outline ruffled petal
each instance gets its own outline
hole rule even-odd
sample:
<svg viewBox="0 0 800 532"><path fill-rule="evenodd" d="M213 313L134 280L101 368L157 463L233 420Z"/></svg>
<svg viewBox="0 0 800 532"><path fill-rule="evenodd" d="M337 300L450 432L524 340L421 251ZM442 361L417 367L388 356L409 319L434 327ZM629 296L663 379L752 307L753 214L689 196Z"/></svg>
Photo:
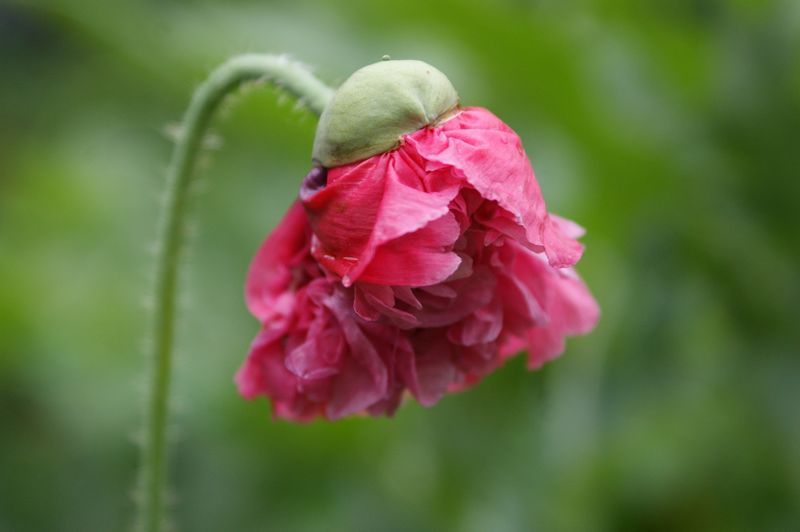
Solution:
<svg viewBox="0 0 800 532"><path fill-rule="evenodd" d="M457 192L456 187L437 191L429 191L424 188L424 171L407 158L394 151L356 163L328 170L327 186L304 198L304 204L309 213L313 229L319 243L313 251L315 256L327 269L343 278L346 286L359 279L372 262L380 247L387 243L424 228L431 222L448 215L448 205ZM453 257L429 257L434 263L438 258L441 268L453 264ZM386 281L379 284L403 284Z"/></svg>
<svg viewBox="0 0 800 532"><path fill-rule="evenodd" d="M447 213L443 216L434 220L418 230L390 241L374 250L370 263L360 272L360 280L369 283L397 286L412 286L417 287L431 285L444 281L456 271L463 260L457 254L448 250L460 235L460 227L452 214Z"/></svg>
<svg viewBox="0 0 800 532"><path fill-rule="evenodd" d="M310 232L306 214L299 202L294 202L281 221L259 248L249 268L245 291L246 304L251 313L261 321L265 321L278 314L287 314L293 303L293 296L287 290L297 275L297 267L308 255Z"/></svg>
<svg viewBox="0 0 800 532"><path fill-rule="evenodd" d="M455 344L467 347L490 343L497 339L503 328L503 308L499 300L496 299L489 304L476 310L467 317L450 327L447 331L447 337L449 341Z"/></svg>
<svg viewBox="0 0 800 532"><path fill-rule="evenodd" d="M247 399L252 399L261 394L267 393L278 400L287 400L293 398L294 388L293 376L284 368L280 342L280 338L285 332L285 327L278 326L264 329L253 341L247 359L236 374L235 380L240 393Z"/></svg>
<svg viewBox="0 0 800 532"><path fill-rule="evenodd" d="M446 283L442 288L450 289L446 292L442 291L440 296L430 292L417 291L423 308L411 312L417 319L421 327L429 328L449 326L467 317L477 310L490 302L494 296L496 279L487 268L483 267L467 278Z"/></svg>
<svg viewBox="0 0 800 532"><path fill-rule="evenodd" d="M376 321L383 317L400 327L408 329L420 324L414 315L397 307L398 300L395 289L389 286L379 285L373 285L365 283L358 283L355 287L354 306L355 313L361 318L368 321Z"/></svg>
<svg viewBox="0 0 800 532"><path fill-rule="evenodd" d="M411 392L420 404L424 406L430 406L437 403L456 379L458 374L451 358L452 347L446 339L442 329L420 331L413 335L411 340L414 347L415 356L406 367L402 368L404 377Z"/></svg>
<svg viewBox="0 0 800 532"><path fill-rule="evenodd" d="M446 122L439 128L426 128L405 137L406 144L427 161L426 169L433 172L447 166L452 168L454 173L461 176L486 199L495 202L510 214L513 220L524 229L527 240L530 244L544 248L552 265L558 267L570 266L578 261L582 253L582 246L562 231L560 225L550 220L540 189L519 138L512 130L487 110L479 108L466 108L457 117Z"/></svg>
<svg viewBox="0 0 800 532"><path fill-rule="evenodd" d="M336 290L333 295L325 301L325 305L336 318L349 348L349 356L345 357L345 361L340 373L333 383L332 395L328 403L326 414L329 419L337 419L364 410L385 396L388 388L388 372L385 364L376 348L362 330L352 308L352 301Z"/></svg>
<svg viewBox="0 0 800 532"><path fill-rule="evenodd" d="M560 354L564 348L564 340L566 336L585 334L594 328L599 318L599 307L586 286L572 268L555 269L537 255L517 245L517 254L510 273L516 281L542 308L546 321L528 328L523 335L528 345L529 359L529 367L534 368ZM504 351L516 346L509 344Z"/></svg>

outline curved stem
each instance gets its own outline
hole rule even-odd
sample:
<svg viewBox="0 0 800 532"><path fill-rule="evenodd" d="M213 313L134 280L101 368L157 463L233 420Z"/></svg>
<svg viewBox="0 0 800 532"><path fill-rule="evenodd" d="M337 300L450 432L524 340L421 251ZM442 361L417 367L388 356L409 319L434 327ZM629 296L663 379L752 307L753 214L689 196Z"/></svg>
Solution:
<svg viewBox="0 0 800 532"><path fill-rule="evenodd" d="M156 266L154 311L150 325L152 344L149 348L148 389L141 463L137 529L143 532L159 532L164 518L164 495L166 480L166 461L168 406L174 336L176 289L177 275L184 238L188 193L202 140L215 110L226 95L248 81L269 81L296 97L319 116L333 93L332 89L318 80L302 65L281 56L247 54L232 58L217 68L194 93L184 117L181 133L174 150L167 173L166 201L160 225Z"/></svg>

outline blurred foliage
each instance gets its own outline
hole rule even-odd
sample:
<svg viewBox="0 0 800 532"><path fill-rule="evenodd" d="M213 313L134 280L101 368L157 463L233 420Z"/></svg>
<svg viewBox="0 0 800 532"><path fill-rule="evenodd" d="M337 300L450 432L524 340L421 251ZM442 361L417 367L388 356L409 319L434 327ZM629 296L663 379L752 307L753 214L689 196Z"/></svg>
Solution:
<svg viewBox="0 0 800 532"><path fill-rule="evenodd" d="M426 410L409 401L392 420L367 418L299 426L270 420L267 402L240 400L231 379L258 327L242 303L242 283L251 255L288 205L307 169L315 119L263 88L235 98L215 127L223 143L202 168L206 191L194 201L199 233L188 261L177 373L174 461L175 517L185 531L240 531L797 530L800 517L800 302L798 222L800 191L800 4L795 0L441 1L260 2L51 0L0 5L0 531L123 531L131 520L143 361L140 354L158 197L171 145L163 130L181 115L192 87L226 56L245 51L289 52L333 84L383 55L426 60L448 73L466 103L490 108L521 134L552 210L585 224L587 252L579 268L603 305L603 320L593 335L569 341L566 355L532 375L517 359L477 387Z"/></svg>

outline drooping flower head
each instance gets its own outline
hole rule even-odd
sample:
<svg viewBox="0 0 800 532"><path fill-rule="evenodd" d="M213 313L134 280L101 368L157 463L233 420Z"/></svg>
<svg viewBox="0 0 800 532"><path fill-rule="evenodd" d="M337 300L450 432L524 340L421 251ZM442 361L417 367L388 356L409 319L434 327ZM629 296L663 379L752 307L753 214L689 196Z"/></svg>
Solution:
<svg viewBox="0 0 800 532"><path fill-rule="evenodd" d="M323 416L332 420L363 411L375 415L393 413L406 390L425 406L435 404L445 393L473 385L512 356L526 349L530 368L535 368L563 352L565 336L590 332L599 317L597 304L573 268L584 250L577 240L583 232L578 225L549 213L519 137L493 114L482 108L460 107L456 92L443 73L420 61L383 61L358 70L340 87L321 117L314 145L314 166L300 185L299 199L261 247L250 268L246 291L248 307L264 325L236 379L244 397L269 396L275 416L298 420Z"/></svg>

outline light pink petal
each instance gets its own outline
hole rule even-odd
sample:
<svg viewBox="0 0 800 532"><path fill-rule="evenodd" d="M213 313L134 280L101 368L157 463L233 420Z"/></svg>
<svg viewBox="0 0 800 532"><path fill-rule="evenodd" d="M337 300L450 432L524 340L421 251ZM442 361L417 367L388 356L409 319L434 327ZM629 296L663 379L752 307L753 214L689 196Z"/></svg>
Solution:
<svg viewBox="0 0 800 532"><path fill-rule="evenodd" d="M586 334L594 328L599 318L599 307L586 286L577 276L569 275L560 275L553 283L553 289L548 313L550 320L547 326L534 328L528 332L529 352L528 367L533 368L538 367L545 362L560 354L564 348L564 336Z"/></svg>
<svg viewBox="0 0 800 532"><path fill-rule="evenodd" d="M555 215L551 213L550 216L551 220L563 234L570 238L577 239L583 237L586 232L582 226L571 220Z"/></svg>
<svg viewBox="0 0 800 532"><path fill-rule="evenodd" d="M531 327L524 335L529 345L529 367L537 367L563 352L565 336L588 333L595 326L599 317L599 307L586 286L572 268L555 269L535 254L524 248L518 246L512 274L532 295L542 308L547 320L544 324Z"/></svg>
<svg viewBox="0 0 800 532"><path fill-rule="evenodd" d="M439 128L426 128L404 137L406 144L428 162L427 169L433 171L450 166L455 174L460 175L486 199L493 201L508 212L516 223L524 228L527 239L531 245L544 247L552 265L559 267L572 265L578 261L583 248L549 219L544 200L530 164L518 136L489 111L479 108L468 108Z"/></svg>
<svg viewBox="0 0 800 532"><path fill-rule="evenodd" d="M560 268L572 266L578 262L582 255L584 249L582 245L575 240L567 236L562 230L562 225L555 222L549 216L541 230L541 239L544 244L546 254L551 266Z"/></svg>

